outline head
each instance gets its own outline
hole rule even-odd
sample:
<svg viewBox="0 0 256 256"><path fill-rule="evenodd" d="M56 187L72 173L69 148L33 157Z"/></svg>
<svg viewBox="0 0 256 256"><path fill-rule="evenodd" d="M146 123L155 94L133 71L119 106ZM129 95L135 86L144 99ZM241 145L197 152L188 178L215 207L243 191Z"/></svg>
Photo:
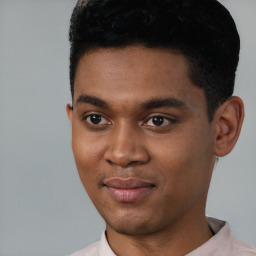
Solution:
<svg viewBox="0 0 256 256"><path fill-rule="evenodd" d="M149 48L157 48L177 50L185 57L189 67L188 74L192 82L197 86L203 89L207 100L207 104L209 120L211 121L215 111L219 105L232 96L234 87L235 75L239 59L240 41L236 26L229 12L216 0L146 0L138 1L134 0L114 1L90 0L88 1L79 1L75 8L71 19L70 34L71 49L70 60L70 76L71 92L73 97L74 91L74 81L78 63L84 53L97 48L121 48L136 44L140 44Z"/></svg>
<svg viewBox="0 0 256 256"><path fill-rule="evenodd" d="M243 118L243 105L240 99L232 96L239 51L239 37L233 20L227 10L215 0L190 0L185 1L163 0L122 0L93 0L79 2L72 15L70 33L71 48L70 63L70 76L73 105L67 105L67 112L72 124L72 144L76 163L81 180L88 194L107 224L108 230L130 235L148 234L167 229L175 229L203 218L206 199L213 167L217 156L224 156L232 150L238 138Z"/></svg>

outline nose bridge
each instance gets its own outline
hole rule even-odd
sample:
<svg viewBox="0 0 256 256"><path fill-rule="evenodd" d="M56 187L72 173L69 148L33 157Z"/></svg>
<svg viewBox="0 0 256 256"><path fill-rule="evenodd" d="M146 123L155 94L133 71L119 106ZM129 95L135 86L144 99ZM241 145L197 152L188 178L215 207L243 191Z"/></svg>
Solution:
<svg viewBox="0 0 256 256"><path fill-rule="evenodd" d="M114 127L113 128L109 135L108 147L105 153L105 160L112 164L124 167L133 164L143 163L148 160L148 156L143 144L141 135L138 128L130 123L124 120L125 121L121 122Z"/></svg>

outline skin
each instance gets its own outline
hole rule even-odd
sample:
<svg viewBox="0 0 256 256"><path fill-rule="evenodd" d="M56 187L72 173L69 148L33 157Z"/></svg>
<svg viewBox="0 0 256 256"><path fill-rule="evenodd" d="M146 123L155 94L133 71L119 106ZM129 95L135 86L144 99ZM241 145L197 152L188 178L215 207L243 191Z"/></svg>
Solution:
<svg viewBox="0 0 256 256"><path fill-rule="evenodd" d="M79 63L75 79L75 88L73 105L67 104L67 112L72 124L72 146L77 167L81 180L90 198L105 221L108 241L116 255L185 255L207 241L212 235L207 224L205 214L205 205L212 172L216 156L222 156L230 152L234 146L240 131L243 118L243 103L238 97L233 97L218 108L212 122L208 120L206 99L203 90L193 85L188 76L188 67L185 57L177 52L160 49L149 49L139 45L124 48L98 49L84 54ZM106 185L108 181L114 179L125 181L133 179L153 185L147 191L133 200L127 201L113 196ZM100 122L95 123L93 116Z"/></svg>

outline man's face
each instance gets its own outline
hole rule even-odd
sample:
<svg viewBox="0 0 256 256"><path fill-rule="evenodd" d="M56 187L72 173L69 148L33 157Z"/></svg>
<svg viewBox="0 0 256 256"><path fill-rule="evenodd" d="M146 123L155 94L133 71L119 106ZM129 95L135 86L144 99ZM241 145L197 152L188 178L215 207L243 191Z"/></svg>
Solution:
<svg viewBox="0 0 256 256"><path fill-rule="evenodd" d="M139 46L132 46L121 49L99 49L85 54L80 60L76 74L73 110L67 108L68 114L72 122L72 145L77 168L82 182L93 203L107 223L107 228L121 233L133 235L151 233L185 224L194 218L201 218L204 214L205 203L212 170L215 159L213 152L213 127L208 121L206 101L203 90L192 84L188 76L188 69L185 58L180 54L160 49L150 49Z"/></svg>

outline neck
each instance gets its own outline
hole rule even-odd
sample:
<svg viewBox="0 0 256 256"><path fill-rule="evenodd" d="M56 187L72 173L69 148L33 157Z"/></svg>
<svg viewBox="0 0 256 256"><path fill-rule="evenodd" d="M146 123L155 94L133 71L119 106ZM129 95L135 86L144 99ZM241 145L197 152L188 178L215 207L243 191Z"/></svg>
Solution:
<svg viewBox="0 0 256 256"><path fill-rule="evenodd" d="M178 256L183 256L187 254L197 248L211 238L212 234L210 230L205 216L195 219L197 218L191 220L191 215L190 218L190 222L182 220L174 225L163 230L160 230L154 233L150 234L139 235L131 236L123 234L119 234L109 227L107 225L107 238L110 246L116 255L121 256L128 256L132 255L137 256L142 256L146 255L151 256L155 256L160 255L165 256L169 256L173 255Z"/></svg>

